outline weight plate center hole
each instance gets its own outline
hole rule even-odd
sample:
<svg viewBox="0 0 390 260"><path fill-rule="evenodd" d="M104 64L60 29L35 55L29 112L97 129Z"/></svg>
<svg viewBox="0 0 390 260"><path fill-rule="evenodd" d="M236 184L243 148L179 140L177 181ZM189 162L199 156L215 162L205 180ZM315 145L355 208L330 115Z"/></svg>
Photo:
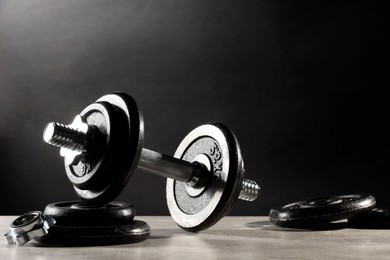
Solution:
<svg viewBox="0 0 390 260"><path fill-rule="evenodd" d="M36 219L37 219L38 215L38 214L27 214L29 215L24 215L20 217L15 220L14 219L13 225L15 226L19 226L26 225L32 222Z"/></svg>
<svg viewBox="0 0 390 260"><path fill-rule="evenodd" d="M213 171L212 164L212 163L209 157L205 154L200 154L196 156L195 157L192 161L193 162L191 163L196 162L203 164L211 175ZM186 186L186 191L188 195L192 197L196 197L202 194L205 189L206 189L207 185L207 184L201 187L191 187L187 185Z"/></svg>

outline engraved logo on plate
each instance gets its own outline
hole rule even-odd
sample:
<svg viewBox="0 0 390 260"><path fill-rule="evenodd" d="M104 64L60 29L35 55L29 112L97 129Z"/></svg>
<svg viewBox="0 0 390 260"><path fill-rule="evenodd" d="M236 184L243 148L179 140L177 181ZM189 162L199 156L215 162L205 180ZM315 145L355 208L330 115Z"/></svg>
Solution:
<svg viewBox="0 0 390 260"><path fill-rule="evenodd" d="M93 162L84 162L81 170L82 176L86 176L85 175L90 173L93 169L95 167L95 163Z"/></svg>
<svg viewBox="0 0 390 260"><path fill-rule="evenodd" d="M223 164L221 158L222 160L222 155L221 150L217 143L215 142L214 141L214 145L211 149L210 147L210 154L214 168L213 166L213 170L214 174L218 172L216 171L222 171Z"/></svg>

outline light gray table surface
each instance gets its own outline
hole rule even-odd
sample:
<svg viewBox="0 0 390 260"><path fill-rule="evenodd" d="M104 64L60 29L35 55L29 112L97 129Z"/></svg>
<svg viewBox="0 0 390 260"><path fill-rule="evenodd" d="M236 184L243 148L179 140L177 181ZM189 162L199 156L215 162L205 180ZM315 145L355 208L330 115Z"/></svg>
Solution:
<svg viewBox="0 0 390 260"><path fill-rule="evenodd" d="M196 234L187 232L179 228L170 217L139 216L135 219L146 221L153 230L149 239L141 243L112 246L84 247L46 247L34 241L20 247L8 246L3 238L0 243L0 259L74 259L193 259L325 259L390 259L390 230L368 230L347 228L345 223L335 223L330 230L305 230L285 229L272 226L267 217L226 217L214 226L207 230ZM15 217L9 216L0 216L0 228L5 234L9 225Z"/></svg>

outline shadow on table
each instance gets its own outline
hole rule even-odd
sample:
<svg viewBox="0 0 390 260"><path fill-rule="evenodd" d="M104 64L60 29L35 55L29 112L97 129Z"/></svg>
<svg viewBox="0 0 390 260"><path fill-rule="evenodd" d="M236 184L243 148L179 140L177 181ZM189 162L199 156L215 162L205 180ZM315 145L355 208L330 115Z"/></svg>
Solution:
<svg viewBox="0 0 390 260"><path fill-rule="evenodd" d="M155 234L153 234L153 229L151 236L147 239L150 240L167 239L172 237L174 236L176 237L182 235L187 237L190 236L194 236L198 234L195 232L188 232L183 230L179 228L175 229L156 229Z"/></svg>
<svg viewBox="0 0 390 260"><path fill-rule="evenodd" d="M148 246L148 241L153 244L153 241L168 239L172 237L177 237L181 235L188 237L189 236L193 236L198 234L196 233L192 233L179 229L156 229L155 235L152 230L152 235L145 240L140 241L136 242L120 243L112 243L108 242L105 244L102 242L89 244L84 242L85 243L77 244L78 243L64 245L58 244L59 245L54 244L34 243L30 243L24 246L28 247L32 247L53 248L65 248L88 247L92 247L97 246L101 247L106 246L124 246L137 245ZM107 237L108 241L110 238L108 235ZM68 238L71 239L73 238Z"/></svg>
<svg viewBox="0 0 390 260"><path fill-rule="evenodd" d="M313 225L302 228L294 228L280 227L273 225L268 221L257 221L259 222L255 222L247 223L246 226L250 228L251 228L274 231L303 232L323 231L334 230L338 230L348 228L349 226L347 222L334 222L322 224Z"/></svg>

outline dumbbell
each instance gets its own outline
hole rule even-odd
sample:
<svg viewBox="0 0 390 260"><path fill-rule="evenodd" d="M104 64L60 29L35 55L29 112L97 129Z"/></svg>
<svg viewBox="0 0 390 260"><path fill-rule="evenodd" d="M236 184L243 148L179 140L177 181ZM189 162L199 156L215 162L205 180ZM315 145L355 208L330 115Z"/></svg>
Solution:
<svg viewBox="0 0 390 260"><path fill-rule="evenodd" d="M210 227L229 212L237 199L252 201L258 197L260 188L255 181L244 179L244 166L238 141L231 130L223 124L207 124L197 127L186 136L177 149L173 157L143 148L144 132L143 116L135 100L130 95L120 92L105 95L85 108L74 120L69 126L57 123L49 123L44 130L43 138L46 143L56 146L61 147L60 153L64 158L66 172L77 194L82 200L91 205L96 205L108 203L117 197L123 189L129 178L138 167L142 171L168 178L166 188L167 204L172 217L181 228L190 231L199 231Z"/></svg>

